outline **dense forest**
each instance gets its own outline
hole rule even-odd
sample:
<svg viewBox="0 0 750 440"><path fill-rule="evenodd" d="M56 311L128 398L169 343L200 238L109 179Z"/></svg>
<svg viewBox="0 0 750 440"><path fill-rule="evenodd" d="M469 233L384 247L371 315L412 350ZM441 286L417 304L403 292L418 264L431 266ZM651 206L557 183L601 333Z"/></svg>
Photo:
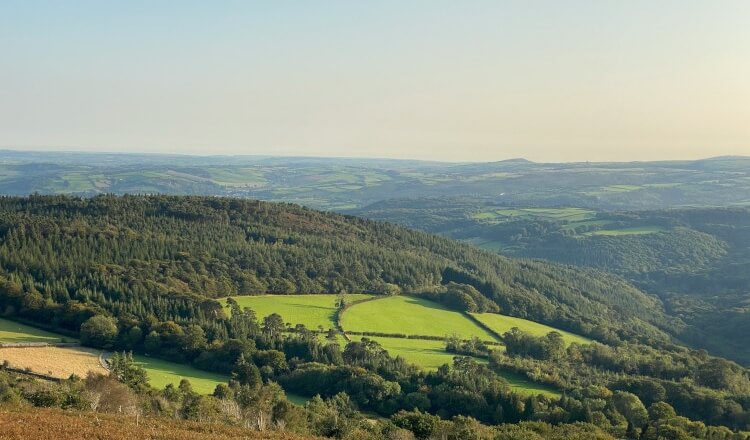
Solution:
<svg viewBox="0 0 750 440"><path fill-rule="evenodd" d="M5 198L0 201L0 266L9 282L30 292L25 301L37 304L93 304L118 315L126 313L142 319L151 315L179 321L189 316L203 316L218 304L212 298L258 293L330 293L347 292L388 293L392 284L406 292L428 289L451 281L471 285L499 305L504 314L528 318L603 340L669 340L664 331L679 330L679 321L666 317L658 300L641 292L616 277L596 272L537 262L522 262L494 255L446 239L382 223L314 211L296 206L235 199L187 197L101 197L82 199L54 196L34 196L27 198ZM76 332L81 322L62 320L59 327ZM50 322L43 313L36 318L29 311L27 318Z"/></svg>
<svg viewBox="0 0 750 440"><path fill-rule="evenodd" d="M116 350L141 352L233 376L211 396L196 396L186 384L178 390L151 391L124 355L114 375L154 411L196 421L205 415L201 408L237 407L234 423L286 427L293 432L348 438L393 438L394 431L422 438L721 438L747 438L738 431L750 429L750 382L747 371L737 364L680 346L673 337L685 329L680 319L667 316L661 301L611 274L542 262L513 260L443 238L384 223L310 210L293 205L224 198L155 196L101 196L89 199L39 195L0 198L0 313L4 316L80 336L84 344ZM301 326L287 328L281 315L260 317L232 302L227 314L216 299L237 294L362 292L389 295L414 292L441 298L447 290L482 294L493 306L479 301L483 308L538 321L589 336L598 343L563 347L555 333L539 338L514 330L502 336L508 351L492 351L487 366L460 356L434 372L426 372L390 355L375 342L365 339L342 346ZM62 384L58 390L40 390L13 375L0 376L0 399L55 407L86 406L86 391L102 385L94 378ZM516 394L499 374L499 370L512 371L563 390L563 398ZM320 396L299 412L284 406L280 386L291 392ZM371 426L364 437L360 409L389 419Z"/></svg>

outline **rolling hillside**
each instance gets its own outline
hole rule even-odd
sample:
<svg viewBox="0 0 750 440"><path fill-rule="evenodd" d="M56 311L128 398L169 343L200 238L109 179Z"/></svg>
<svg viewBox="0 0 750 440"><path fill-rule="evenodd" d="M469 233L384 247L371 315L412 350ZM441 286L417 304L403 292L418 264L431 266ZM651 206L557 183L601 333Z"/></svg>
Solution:
<svg viewBox="0 0 750 440"><path fill-rule="evenodd" d="M614 338L667 339L663 331L674 331L681 323L665 316L660 302L618 279L600 273L535 262L521 262L479 251L469 246L387 224L313 211L295 206L235 199L159 197L97 197L92 199L34 196L0 200L0 263L7 277L41 286L40 295L63 301L78 300L111 310L119 310L138 315L151 313L164 318L188 313L200 317L210 308L220 306L210 299L248 293L318 293L343 291L381 294L397 288L405 292L429 289L449 281L471 285L500 306L503 313L605 340ZM81 321L59 322L60 326L76 332ZM26 318L39 318L32 311Z"/></svg>

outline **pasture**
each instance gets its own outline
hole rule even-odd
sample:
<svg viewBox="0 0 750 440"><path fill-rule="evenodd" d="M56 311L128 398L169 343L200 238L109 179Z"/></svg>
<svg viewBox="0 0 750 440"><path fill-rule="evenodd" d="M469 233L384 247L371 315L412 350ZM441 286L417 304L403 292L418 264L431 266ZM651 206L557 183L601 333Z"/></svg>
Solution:
<svg viewBox="0 0 750 440"><path fill-rule="evenodd" d="M559 398L562 394L557 390L549 386L535 382L522 375L507 371L502 371L497 373L509 383L511 390L521 393L536 395L540 394L554 398Z"/></svg>
<svg viewBox="0 0 750 440"><path fill-rule="evenodd" d="M451 310L436 302L409 296L393 296L353 305L342 316L341 325L345 331L432 336L444 337L455 334L465 339L475 336L487 341L497 341L494 336L461 313Z"/></svg>
<svg viewBox="0 0 750 440"><path fill-rule="evenodd" d="M358 341L365 337L374 341L381 345L389 354L392 357L400 356L410 363L417 365L422 368L429 371L433 371L444 364L452 364L455 354L449 353L445 351L446 341L438 340L427 340L385 337L352 336L352 340ZM485 362L487 361L478 359L478 361Z"/></svg>
<svg viewBox="0 0 750 440"><path fill-rule="evenodd" d="M444 364L452 365L453 359L457 355L445 351L445 341L439 341L383 337L367 337L379 343L392 357L400 356L408 362L419 366L428 371L434 371ZM506 380L513 391L526 394L541 394L552 397L560 397L561 393L553 388L533 381L521 375L506 371L497 373ZM476 362L487 364L487 359L473 358ZM353 340L359 341L363 336L355 336ZM492 347L493 350L502 350L502 347Z"/></svg>
<svg viewBox="0 0 750 440"><path fill-rule="evenodd" d="M232 297L241 308L248 307L254 311L259 320L266 316L276 313L283 318L284 322L293 325L302 324L309 329L315 330L322 326L324 330L335 328L335 316L336 310L335 303L338 295L332 294L309 294L307 295L271 295L249 296L238 296ZM372 297L371 295L359 294L346 294L345 299L347 303ZM226 298L221 301L226 306ZM230 309L226 308L227 314Z"/></svg>
<svg viewBox="0 0 750 440"><path fill-rule="evenodd" d="M158 389L162 389L169 384L178 385L182 379L187 379L191 384L194 391L200 394L212 394L217 384L223 383L225 384L230 380L228 376L217 374L196 369L188 365L170 362L140 355L134 355L135 363L139 365L146 370L149 382L151 386Z"/></svg>
<svg viewBox="0 0 750 440"><path fill-rule="evenodd" d="M472 314L472 316L497 333L501 335L515 327L528 334L539 337L547 334L555 330L562 335L565 342L569 345L572 343L587 344L592 342L590 339L543 324L528 320L509 316L492 313L480 313L476 314Z"/></svg>
<svg viewBox="0 0 750 440"><path fill-rule="evenodd" d="M75 339L42 330L13 321L0 318L0 343L59 343L65 341L74 343Z"/></svg>

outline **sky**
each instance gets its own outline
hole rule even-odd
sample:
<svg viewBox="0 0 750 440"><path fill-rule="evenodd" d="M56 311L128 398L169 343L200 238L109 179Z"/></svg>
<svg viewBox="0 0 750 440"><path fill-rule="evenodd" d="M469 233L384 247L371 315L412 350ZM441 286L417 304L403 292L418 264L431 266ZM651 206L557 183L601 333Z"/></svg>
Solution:
<svg viewBox="0 0 750 440"><path fill-rule="evenodd" d="M521 157L538 161L573 161L687 159L724 155L750 155L750 0L533 0L223 1L69 1L0 0L0 147L19 149L180 153L191 154L255 154L409 158L454 161L487 161Z"/></svg>

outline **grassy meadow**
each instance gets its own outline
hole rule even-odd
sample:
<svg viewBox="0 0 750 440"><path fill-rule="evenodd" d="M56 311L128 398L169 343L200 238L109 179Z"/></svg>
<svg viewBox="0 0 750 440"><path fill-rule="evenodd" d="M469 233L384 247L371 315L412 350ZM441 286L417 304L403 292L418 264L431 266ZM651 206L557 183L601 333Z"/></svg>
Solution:
<svg viewBox="0 0 750 440"><path fill-rule="evenodd" d="M366 336L366 338L373 340L380 344L393 357L400 356L409 362L419 366L426 370L435 370L444 364L452 364L455 354L449 353L445 351L446 342L442 340L428 340L382 337L374 337ZM364 336L352 336L352 340L357 341L361 340Z"/></svg>
<svg viewBox="0 0 750 440"><path fill-rule="evenodd" d="M158 389L162 389L169 384L178 385L182 379L187 379L191 384L194 391L200 394L212 394L217 384L228 382L230 377L196 369L188 365L170 362L140 355L134 355L135 362L146 370L150 385Z"/></svg>
<svg viewBox="0 0 750 440"><path fill-rule="evenodd" d="M250 307L256 314L259 320L266 316L277 313L290 325L302 324L309 329L315 330L322 326L324 330L335 328L335 315L336 311L335 302L338 295L332 294L310 294L306 295L276 295L242 296L231 297L238 303L241 308ZM372 297L371 295L359 294L346 294L345 299L348 303ZM226 298L221 302L226 305Z"/></svg>
<svg viewBox="0 0 750 440"><path fill-rule="evenodd" d="M561 397L562 394L557 390L549 386L532 381L526 377L512 372L503 371L498 373L501 376L509 383L511 389L516 392L536 395L540 394L555 398Z"/></svg>
<svg viewBox="0 0 750 440"><path fill-rule="evenodd" d="M76 339L53 333L12 321L0 318L0 343L59 343L65 341L73 343Z"/></svg>
<svg viewBox="0 0 750 440"><path fill-rule="evenodd" d="M443 337L455 334L463 338L470 338L474 336L487 341L497 341L494 336L461 313L451 310L436 302L409 296L394 296L354 305L342 315L342 326L346 331L433 336Z"/></svg>
<svg viewBox="0 0 750 440"><path fill-rule="evenodd" d="M412 363L428 371L434 371L444 364L451 365L456 355L445 351L445 341L439 341L383 337L367 337L377 342L393 357L399 356ZM513 391L526 394L541 394L552 397L560 397L560 392L551 387L532 381L521 375L505 371L497 373L506 380ZM474 358L477 362L486 364L488 360L480 358ZM359 341L363 336L353 336L352 340ZM493 347L493 350L502 350L504 347Z"/></svg>
<svg viewBox="0 0 750 440"><path fill-rule="evenodd" d="M518 328L524 332L538 337L543 336L555 330L562 335L564 340L568 345L572 343L586 344L592 342L590 339L561 330L539 323L520 318L513 317L492 313L480 313L471 315L494 331L501 335L515 327Z"/></svg>

